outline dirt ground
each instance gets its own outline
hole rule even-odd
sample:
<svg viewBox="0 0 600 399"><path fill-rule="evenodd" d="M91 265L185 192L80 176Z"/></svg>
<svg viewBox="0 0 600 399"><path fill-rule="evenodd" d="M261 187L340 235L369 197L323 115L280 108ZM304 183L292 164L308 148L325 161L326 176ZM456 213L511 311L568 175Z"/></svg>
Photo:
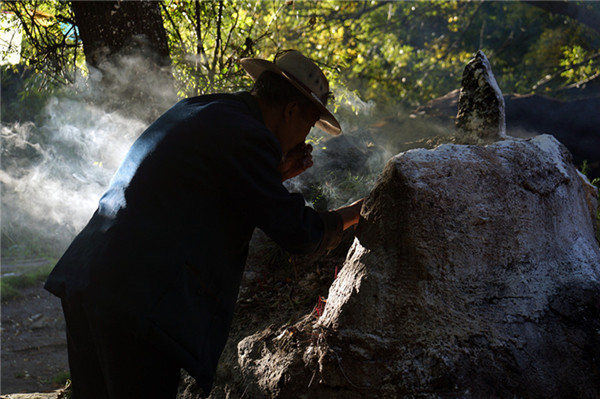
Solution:
<svg viewBox="0 0 600 399"><path fill-rule="evenodd" d="M352 241L352 234L347 235L338 249L320 256L290 256L259 233L254 239L246 267L228 343L222 355L211 399L228 396L226 392L233 393L228 397L234 397L241 377L237 361L237 342L247 336L262 330L271 325L280 325L297 320L313 310L318 303L319 296L327 296L328 289L335 277L336 269L341 268L346 252ZM63 387L52 382L69 370L68 366L64 319L59 299L43 289L41 283L34 287L24 289L20 298L3 303L1 309L1 399L22 397L9 394L20 393L49 392ZM195 398L194 383L187 378L181 381L180 398Z"/></svg>
<svg viewBox="0 0 600 399"><path fill-rule="evenodd" d="M65 332L65 324L60 304L60 300L42 288L43 283L22 290L22 297L3 303L1 307L1 379L0 394L35 392L48 392L61 387L52 382L68 371L68 365Z"/></svg>
<svg viewBox="0 0 600 399"><path fill-rule="evenodd" d="M319 255L291 256L282 251L275 245L260 235L255 235L246 266L229 338L219 361L213 389L208 399L227 399L248 398L246 391L247 387L238 362L237 344L246 337L272 327L277 328L284 325L296 323L309 314L316 316L316 308L319 304L319 297L326 298L330 286L342 265L353 239L353 231L347 231L339 247L327 253ZM192 378L188 377L181 381L179 399L198 399L202 397Z"/></svg>

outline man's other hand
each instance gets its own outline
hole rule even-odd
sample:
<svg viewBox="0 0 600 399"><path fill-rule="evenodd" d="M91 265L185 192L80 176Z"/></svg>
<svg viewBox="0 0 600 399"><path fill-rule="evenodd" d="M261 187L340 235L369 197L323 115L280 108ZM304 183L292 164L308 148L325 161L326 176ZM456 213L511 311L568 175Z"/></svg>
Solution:
<svg viewBox="0 0 600 399"><path fill-rule="evenodd" d="M312 156L311 155L313 148L310 144L300 143L290 150L284 157L279 166L279 170L282 177L282 181L284 181L294 177L302 173L313 165Z"/></svg>
<svg viewBox="0 0 600 399"><path fill-rule="evenodd" d="M360 199L351 204L344 207L339 208L335 210L341 216L343 224L343 231L355 225L359 222L360 217L360 213L364 200L365 199Z"/></svg>

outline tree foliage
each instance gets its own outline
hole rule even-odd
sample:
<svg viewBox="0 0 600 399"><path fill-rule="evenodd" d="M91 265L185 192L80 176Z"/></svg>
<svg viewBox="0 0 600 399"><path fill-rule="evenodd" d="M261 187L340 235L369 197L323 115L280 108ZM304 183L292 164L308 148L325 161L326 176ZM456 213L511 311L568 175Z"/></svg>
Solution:
<svg viewBox="0 0 600 399"><path fill-rule="evenodd" d="M21 51L21 65L39 74L36 83L37 87L46 87L52 83L69 84L74 83L84 59L84 55L74 20L74 16L68 3L57 1L44 1L37 0L25 2L2 2L2 17L13 15L16 16L24 33L25 41ZM5 54L1 54L4 59Z"/></svg>
<svg viewBox="0 0 600 399"><path fill-rule="evenodd" d="M181 96L198 95L218 90L230 91L243 87L242 79L244 75L237 62L242 57L254 55L254 37L260 37L252 32L255 27L254 15L247 3L232 1L209 2L203 1L175 1L162 4L163 17L167 29L172 59L179 92Z"/></svg>
<svg viewBox="0 0 600 399"><path fill-rule="evenodd" d="M600 33L589 26L589 16L600 15L600 2L569 2L569 11L563 13L522 2L466 1L425 1L403 2L365 1L272 1L250 0L197 1L169 0L160 3L177 89L180 97L222 90L230 91L245 87L250 83L236 61L245 56L272 57L279 49L296 48L309 54L321 63L341 97L340 101L347 100L348 92L362 99L404 104L414 106L458 88L465 63L479 48L484 51L492 63L496 77L503 91L509 93L542 93L558 96L566 89L599 82L600 78ZM57 1L3 2L3 9L19 17L27 38L22 55L23 62L64 83L72 82L76 68L84 68L81 46L69 3Z"/></svg>

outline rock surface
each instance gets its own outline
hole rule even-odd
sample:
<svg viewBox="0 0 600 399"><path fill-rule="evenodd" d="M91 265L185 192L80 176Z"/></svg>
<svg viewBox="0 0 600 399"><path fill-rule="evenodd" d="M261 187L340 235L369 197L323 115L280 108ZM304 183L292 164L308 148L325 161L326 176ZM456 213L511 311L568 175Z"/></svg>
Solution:
<svg viewBox="0 0 600 399"><path fill-rule="evenodd" d="M600 91L591 89L581 90L581 97L560 101L539 94L521 95L508 94L504 96L507 135L522 138L528 138L541 133L551 134L567 147L573 156L575 166L581 166L583 162L587 161L589 170L587 175L591 178L600 178L600 132L598 128L600 124L600 113L596 111L600 108ZM416 112L420 121L427 120L443 125L446 131L450 131L449 124L454 125L458 107L459 90L457 89L418 108ZM428 138L439 133L430 131Z"/></svg>
<svg viewBox="0 0 600 399"><path fill-rule="evenodd" d="M597 206L597 198L587 192L567 150L551 136L544 135L527 140L506 140L487 146L443 145L434 150L410 150L391 159L365 204L355 240L343 268L330 289L324 313L307 315L301 323L270 328L243 340L238 346L238 357L249 397L286 398L320 398L461 397L472 398L491 397L600 398L600 253L589 208Z"/></svg>
<svg viewBox="0 0 600 399"><path fill-rule="evenodd" d="M493 74L490 63L482 51L478 51L464 69L458 103L458 112L455 123L459 134L463 136L462 142L466 144L477 144L490 143L506 138L505 107L504 99Z"/></svg>
<svg viewBox="0 0 600 399"><path fill-rule="evenodd" d="M59 399L61 391L55 391L57 392L43 393L33 393L29 394L25 393L10 394L6 395L0 395L0 399Z"/></svg>

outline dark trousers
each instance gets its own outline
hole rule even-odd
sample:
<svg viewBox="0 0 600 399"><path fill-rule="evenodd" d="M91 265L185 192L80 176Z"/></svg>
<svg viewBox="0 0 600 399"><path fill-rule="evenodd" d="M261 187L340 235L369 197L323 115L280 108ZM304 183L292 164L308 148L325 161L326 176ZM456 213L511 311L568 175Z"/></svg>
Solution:
<svg viewBox="0 0 600 399"><path fill-rule="evenodd" d="M171 359L148 343L130 333L114 320L104 320L93 313L89 307L63 300L62 304L67 326L68 355L72 384L73 399L172 399L176 398L181 368Z"/></svg>

